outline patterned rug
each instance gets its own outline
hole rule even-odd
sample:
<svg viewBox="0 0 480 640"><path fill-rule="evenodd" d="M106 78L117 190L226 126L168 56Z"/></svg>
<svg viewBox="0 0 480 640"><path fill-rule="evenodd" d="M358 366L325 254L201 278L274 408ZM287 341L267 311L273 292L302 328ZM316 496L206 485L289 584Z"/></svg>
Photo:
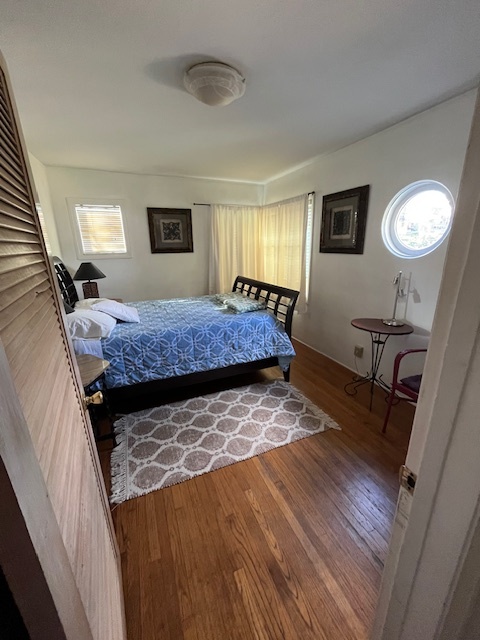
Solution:
<svg viewBox="0 0 480 640"><path fill-rule="evenodd" d="M126 415L115 423L115 431L118 444L112 453L112 488L111 503L118 503L192 478L324 431L330 428L339 429L338 425L327 415L302 395L296 388L282 380L274 380L201 396Z"/></svg>

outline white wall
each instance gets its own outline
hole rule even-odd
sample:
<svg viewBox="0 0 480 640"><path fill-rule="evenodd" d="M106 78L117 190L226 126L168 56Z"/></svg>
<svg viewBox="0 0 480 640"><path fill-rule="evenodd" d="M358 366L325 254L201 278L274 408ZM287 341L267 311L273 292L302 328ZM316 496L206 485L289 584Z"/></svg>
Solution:
<svg viewBox="0 0 480 640"><path fill-rule="evenodd" d="M391 317L394 299L393 277L399 270L412 275L412 285L417 293L408 295L407 305L399 305L397 317L404 315L416 329L413 336L391 338L386 350L382 368L387 378L391 377L393 355L402 349L414 346L425 346L432 324L444 261L447 242L430 255L409 261L395 257L384 246L381 235L381 223L385 209L392 198L402 187L421 179L433 179L441 182L457 195L476 94L472 91L442 104L393 127L334 153L319 158L311 164L268 183L266 187L266 202L273 202L312 190L316 192L316 203L310 303L309 313L295 318L294 334L309 345L347 366L354 368L353 348L356 343L365 346L365 357L357 362L362 373L369 367L370 335L355 329L350 324L351 319L361 317ZM322 195L360 186L371 184L364 253L360 255L352 255L319 253Z"/></svg>
<svg viewBox="0 0 480 640"><path fill-rule="evenodd" d="M416 260L403 260L389 253L381 239L381 222L386 207L393 196L406 185L419 179L430 178L444 183L456 197L460 178L474 104L475 92L468 92L393 127L334 153L319 158L307 166L270 182L266 186L225 181L149 176L101 171L47 167L47 175L60 243L60 254L70 269L75 270L79 265L66 201L67 197L90 198L122 198L126 200L126 213L133 255L132 259L95 260L108 277L99 282L100 294L130 300L196 295L207 293L210 211L209 207L194 207L193 202L250 204L269 203L314 190L316 194L316 204L310 305L308 314L295 316L294 335L314 348L349 367L354 368L353 347L357 343L365 346L365 357L357 362L362 373L369 367L370 336L351 327L350 320L356 317L386 317L391 315L394 296L393 277L400 270L411 277L412 292L404 305L399 304L398 314L416 327L413 336L391 338L385 354L382 369L389 380L391 374L393 355L405 347L426 346L433 319L447 243L430 255ZM322 195L365 184L371 184L364 255L319 254ZM151 254L146 211L147 206L192 208L194 254ZM422 366L419 361L411 365L412 372Z"/></svg>
<svg viewBox="0 0 480 640"><path fill-rule="evenodd" d="M108 276L98 282L100 295L122 298L127 301L200 295L208 293L208 269L210 230L210 207L193 206L193 202L204 203L238 203L259 204L263 196L263 187L259 185L213 180L151 176L102 171L47 167L47 173L55 216L60 238L60 255L69 269L74 272L80 263L75 251L74 238L66 198L120 198L125 200L125 212L133 258L103 259L94 259L95 264ZM192 208L192 218L194 253L151 254L146 207Z"/></svg>
<svg viewBox="0 0 480 640"><path fill-rule="evenodd" d="M34 182L34 186L37 192L37 196L43 212L45 224L50 245L52 251L52 255L57 255L60 250L60 246L52 204L50 191L46 172L46 168L36 157L29 153L29 160Z"/></svg>

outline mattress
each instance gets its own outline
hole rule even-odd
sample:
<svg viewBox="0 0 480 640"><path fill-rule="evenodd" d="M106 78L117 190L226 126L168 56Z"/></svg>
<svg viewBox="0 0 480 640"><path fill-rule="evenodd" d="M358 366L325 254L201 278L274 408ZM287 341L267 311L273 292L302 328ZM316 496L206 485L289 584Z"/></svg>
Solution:
<svg viewBox="0 0 480 640"><path fill-rule="evenodd" d="M295 354L292 344L282 325L270 311L257 311L239 314L215 303L211 295L193 298L146 301L128 303L139 311L140 323L118 323L109 337L102 340L103 357L111 363L104 376L107 388L114 388L220 368L275 356L279 358L279 365L286 370Z"/></svg>

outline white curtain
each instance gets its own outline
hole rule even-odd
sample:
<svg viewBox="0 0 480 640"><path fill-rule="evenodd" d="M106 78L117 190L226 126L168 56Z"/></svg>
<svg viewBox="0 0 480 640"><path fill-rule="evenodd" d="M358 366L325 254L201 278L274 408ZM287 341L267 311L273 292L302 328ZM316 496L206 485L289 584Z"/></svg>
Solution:
<svg viewBox="0 0 480 640"><path fill-rule="evenodd" d="M209 284L211 293L231 290L234 279L238 274L300 291L300 296L296 306L299 311L304 311L306 304L306 242L308 217L307 196L306 195L261 207L245 206L212 205L212 236Z"/></svg>
<svg viewBox="0 0 480 640"><path fill-rule="evenodd" d="M236 275L257 278L262 257L258 250L258 244L259 226L261 207L246 206L212 205L212 227L210 261L209 278L209 285L210 293L225 292L231 290Z"/></svg>

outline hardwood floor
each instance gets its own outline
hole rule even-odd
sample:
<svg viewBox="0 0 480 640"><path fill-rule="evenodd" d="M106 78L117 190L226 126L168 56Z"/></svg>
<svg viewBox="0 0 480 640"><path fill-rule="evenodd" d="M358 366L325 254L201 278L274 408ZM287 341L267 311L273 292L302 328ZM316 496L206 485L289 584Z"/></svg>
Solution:
<svg viewBox="0 0 480 640"><path fill-rule="evenodd" d="M340 424L343 431L330 430L223 469L119 505L113 512L121 553L129 640L282 640L360 640L367 638L373 618L398 490L398 468L404 461L414 409L406 403L394 408L386 435L380 434L385 407L384 394L377 392L372 413L368 411L366 388L355 398L347 397L342 388L352 374L344 368L297 342L297 354L292 373L292 383ZM108 475L108 448L102 442L101 460ZM278 369L261 372L264 377L278 377Z"/></svg>

